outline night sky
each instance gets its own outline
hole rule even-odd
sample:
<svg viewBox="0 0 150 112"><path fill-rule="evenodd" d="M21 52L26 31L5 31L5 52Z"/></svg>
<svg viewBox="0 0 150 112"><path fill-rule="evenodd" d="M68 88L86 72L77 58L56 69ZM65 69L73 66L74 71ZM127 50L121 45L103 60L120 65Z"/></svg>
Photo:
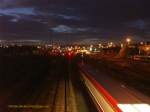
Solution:
<svg viewBox="0 0 150 112"><path fill-rule="evenodd" d="M122 40L130 35L134 40L150 40L150 0L0 0L0 40L21 40L19 39L27 40L54 40L58 41L79 42L88 42L92 40L98 40L102 41L107 40L118 41Z"/></svg>

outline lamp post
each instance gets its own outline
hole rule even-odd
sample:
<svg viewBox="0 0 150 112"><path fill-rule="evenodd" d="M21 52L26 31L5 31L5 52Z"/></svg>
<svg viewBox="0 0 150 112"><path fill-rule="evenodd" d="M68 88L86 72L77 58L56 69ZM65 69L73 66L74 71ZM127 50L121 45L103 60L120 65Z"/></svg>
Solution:
<svg viewBox="0 0 150 112"><path fill-rule="evenodd" d="M150 54L150 47L146 47L147 56L148 55Z"/></svg>
<svg viewBox="0 0 150 112"><path fill-rule="evenodd" d="M126 41L129 46L131 42L131 39L129 38L127 38Z"/></svg>

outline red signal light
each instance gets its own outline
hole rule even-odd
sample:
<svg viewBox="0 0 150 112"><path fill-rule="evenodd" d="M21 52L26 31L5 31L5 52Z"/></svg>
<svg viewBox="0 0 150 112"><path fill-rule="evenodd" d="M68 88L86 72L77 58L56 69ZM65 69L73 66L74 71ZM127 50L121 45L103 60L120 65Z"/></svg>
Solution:
<svg viewBox="0 0 150 112"><path fill-rule="evenodd" d="M67 57L70 59L72 59L74 55L74 53L72 52L67 52Z"/></svg>

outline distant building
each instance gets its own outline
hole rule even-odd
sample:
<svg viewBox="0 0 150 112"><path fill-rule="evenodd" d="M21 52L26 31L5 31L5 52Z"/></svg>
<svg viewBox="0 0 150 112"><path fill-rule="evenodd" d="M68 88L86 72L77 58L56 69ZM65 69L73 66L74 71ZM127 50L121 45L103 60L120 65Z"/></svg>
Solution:
<svg viewBox="0 0 150 112"><path fill-rule="evenodd" d="M139 46L139 54L144 55L150 55L150 44L146 45Z"/></svg>

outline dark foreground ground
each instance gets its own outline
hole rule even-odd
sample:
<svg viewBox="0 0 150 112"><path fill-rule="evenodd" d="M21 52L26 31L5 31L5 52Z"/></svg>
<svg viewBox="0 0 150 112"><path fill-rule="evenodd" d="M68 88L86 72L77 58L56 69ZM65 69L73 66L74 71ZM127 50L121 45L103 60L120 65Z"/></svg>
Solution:
<svg viewBox="0 0 150 112"><path fill-rule="evenodd" d="M44 56L36 54L32 54L32 49L31 52L25 54L19 51L19 53L10 53L4 52L0 54L0 111L5 112L96 112L95 108L91 102L91 100L86 92L84 87L80 81L78 72L76 68L75 63L72 67L72 63L68 62L68 58L61 56L49 56L51 55Z"/></svg>

